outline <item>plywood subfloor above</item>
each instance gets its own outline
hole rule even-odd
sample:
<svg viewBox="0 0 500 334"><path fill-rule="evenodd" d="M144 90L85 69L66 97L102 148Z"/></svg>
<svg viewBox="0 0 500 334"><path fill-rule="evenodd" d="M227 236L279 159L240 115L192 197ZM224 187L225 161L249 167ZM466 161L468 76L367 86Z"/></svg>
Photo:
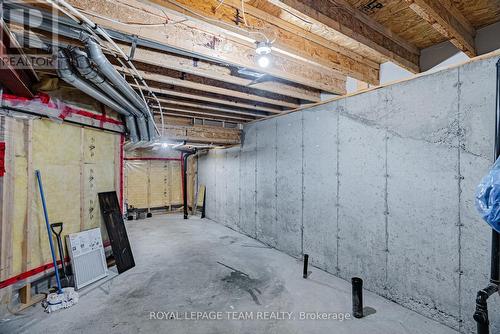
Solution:
<svg viewBox="0 0 500 334"><path fill-rule="evenodd" d="M392 31L421 49L437 44L446 40L441 34L409 8L406 0L346 0L350 4ZM449 0L455 8L459 10L472 26L477 29L491 24L500 21L500 1L496 0Z"/></svg>
<svg viewBox="0 0 500 334"><path fill-rule="evenodd" d="M453 5L461 12L476 29L492 24L496 22L500 21L500 0L452 0Z"/></svg>

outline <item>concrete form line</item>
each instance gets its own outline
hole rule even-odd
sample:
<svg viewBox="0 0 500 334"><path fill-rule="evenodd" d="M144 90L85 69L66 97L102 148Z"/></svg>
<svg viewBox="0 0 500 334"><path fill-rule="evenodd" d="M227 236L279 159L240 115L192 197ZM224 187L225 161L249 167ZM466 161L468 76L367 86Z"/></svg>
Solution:
<svg viewBox="0 0 500 334"><path fill-rule="evenodd" d="M341 274L340 273L339 260L339 249L340 249L339 245L340 241L339 217L340 211L340 196L339 192L340 188L340 160L339 162L340 154L340 112L336 113L337 118L336 151L337 158L336 165L337 163L336 170L337 168L336 175L337 186L336 197L336 238L336 267L337 275Z"/></svg>
<svg viewBox="0 0 500 334"><path fill-rule="evenodd" d="M214 201L214 214L215 220L219 220L217 218L217 156L216 152L213 153L214 157L214 191L213 195Z"/></svg>
<svg viewBox="0 0 500 334"><path fill-rule="evenodd" d="M225 207L225 211L226 213L224 218L228 219L227 218L227 217L230 211L228 210L230 209L228 203L227 197L228 191L228 178L226 172L226 166L228 162L228 153L226 149L225 152L223 162L223 168L224 183L225 194L224 195L226 198L224 202ZM226 225L227 224L229 223L228 220L225 220Z"/></svg>
<svg viewBox="0 0 500 334"><path fill-rule="evenodd" d="M384 286L387 290L388 280L388 274L389 252L389 217L388 194L388 177L389 179L388 170L388 148L389 134L387 130L385 133L385 187L384 191L385 213L385 270L385 282Z"/></svg>
<svg viewBox="0 0 500 334"><path fill-rule="evenodd" d="M254 170L255 178L254 176L255 181L254 200L254 225L255 231L254 233L256 240L257 238L257 193L258 179L257 181L258 175L257 161L258 149L258 128L256 125L255 130L255 155Z"/></svg>
<svg viewBox="0 0 500 334"><path fill-rule="evenodd" d="M275 155L275 180L274 184L275 188L275 196L274 200L275 206L275 228L277 228L278 224L278 123L276 119L275 122L275 143L274 147ZM278 242L276 238L276 243ZM277 238L277 233L276 236Z"/></svg>
<svg viewBox="0 0 500 334"><path fill-rule="evenodd" d="M305 164L304 157L304 112L301 112L301 249L302 257L304 254L304 168L304 162Z"/></svg>
<svg viewBox="0 0 500 334"><path fill-rule="evenodd" d="M241 162L243 154L242 147L240 144L239 155L239 172L238 183L239 181L238 188L239 192L238 207L238 225L240 230L242 229L241 226L242 226L241 221L241 208L242 210L241 203L241 193L242 189L241 187L242 183L241 176Z"/></svg>
<svg viewBox="0 0 500 334"><path fill-rule="evenodd" d="M458 227L458 292L458 304L459 332L462 332L463 327L462 310L462 230L461 213L462 191L462 185L461 164L461 152L462 140L461 136L462 132L460 119L461 117L460 103L461 91L461 87L460 68L458 68L457 73L458 73L457 92L457 138L458 142L457 157L457 172L458 199L458 215L457 219Z"/></svg>

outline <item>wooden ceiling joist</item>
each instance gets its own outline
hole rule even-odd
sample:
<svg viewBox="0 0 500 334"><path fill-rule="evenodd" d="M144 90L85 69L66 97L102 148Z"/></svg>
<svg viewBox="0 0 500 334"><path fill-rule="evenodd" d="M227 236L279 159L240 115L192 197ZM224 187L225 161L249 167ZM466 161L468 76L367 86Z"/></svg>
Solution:
<svg viewBox="0 0 500 334"><path fill-rule="evenodd" d="M218 59L221 63L247 68L253 71L264 73L289 81L337 94L343 94L347 91L345 85L346 76L334 70L305 63L287 56L276 54L273 58L273 65L265 69L260 68L257 64L254 44L231 35L226 30L192 19L187 19L182 15L135 0L69 0L68 2L77 8L85 10L86 14L95 22L101 26L164 44L211 59ZM141 26L137 27L137 22L141 22Z"/></svg>
<svg viewBox="0 0 500 334"><path fill-rule="evenodd" d="M193 119L208 120L222 122L239 123L238 121L230 120L223 118L225 117L203 116L190 114L186 114L178 112L163 111L163 115L166 116L171 116L171 117ZM160 112L154 112L156 122L158 123L156 124L160 124L160 116L159 118Z"/></svg>
<svg viewBox="0 0 500 334"><path fill-rule="evenodd" d="M228 85L221 82L215 82L215 80L207 79L189 74L185 74L181 72L171 70L167 71L162 71L162 74L143 71L139 70L139 73L145 80L150 81L198 90L232 97L270 104L288 108L296 108L300 105L298 101L290 98L269 93L269 94L262 93L262 95L258 95L250 89L242 87L241 90L237 90L236 87L223 87ZM121 67L116 66L116 70L121 70Z"/></svg>
<svg viewBox="0 0 500 334"><path fill-rule="evenodd" d="M308 21L317 26L323 26L323 29L328 30L334 34L339 38L344 38L347 45L351 44L360 43L369 48L387 61L391 61L415 73L419 72L419 51L417 48L393 33L388 29L364 14L352 6L344 0L268 0L273 4L302 19Z"/></svg>
<svg viewBox="0 0 500 334"><path fill-rule="evenodd" d="M362 60L360 56L333 43L327 43L335 49L332 49L303 37L309 32L249 5L244 5L245 19L242 18L241 0L226 0L222 3L218 0L152 0L164 7L181 12L186 15L200 19L210 23L219 22L218 26L231 31L235 35L252 42L264 41L266 37L273 40L273 52L282 53L306 62L312 63L330 69L334 69L346 75L375 85L379 84L379 64L366 60Z"/></svg>
<svg viewBox="0 0 500 334"><path fill-rule="evenodd" d="M233 102L234 106L238 108L243 108L260 111L271 113L280 113L287 110L290 110L290 108L285 109L282 107L265 103L230 96L222 95L215 93L199 90L178 86L146 80L146 83L153 89L161 89L177 93L188 94L192 99L196 99L196 97L200 96L208 98L216 99L220 101Z"/></svg>
<svg viewBox="0 0 500 334"><path fill-rule="evenodd" d="M313 102L317 102L321 101L320 91L319 90L279 80L270 76L265 76L259 80L249 79L236 74L237 69L197 59L188 58L172 54L136 47L133 60L139 62L168 69L180 71L184 73L195 75L207 78L245 87L249 87L263 91L282 95L294 98ZM121 49L127 50L131 48L124 44L120 44Z"/></svg>
<svg viewBox="0 0 500 334"><path fill-rule="evenodd" d="M200 102L206 102L229 106L236 108L243 108L253 110L257 110L277 114L278 114L284 111L282 109L272 108L265 106L254 104L247 102L238 101L237 99L233 99L216 96L209 95L202 92L195 92L191 90L185 89L181 87L174 87L162 88L158 87L150 86L151 91L160 95L158 96L160 99L162 94L167 98L170 96L174 97L178 97L188 99ZM131 86L137 89L139 87L136 85L131 83Z"/></svg>
<svg viewBox="0 0 500 334"><path fill-rule="evenodd" d="M192 101L184 101L177 99L170 99L160 98L158 99L163 105L168 104L188 107L192 107L200 109L204 109L216 111L221 112L237 114L255 116L260 116L264 117L269 115L269 113L254 111L247 110L239 108L226 108L222 106L216 106L212 104L203 103L199 103ZM151 106L155 106L155 104L152 100Z"/></svg>
<svg viewBox="0 0 500 334"><path fill-rule="evenodd" d="M474 38L476 33L474 28L462 14L453 5L449 0L440 1L436 0L405 0L413 11L423 19L433 26L439 33L448 39L460 50L467 54L470 57L476 57L476 52Z"/></svg>
<svg viewBox="0 0 500 334"><path fill-rule="evenodd" d="M255 94L259 94L265 96L269 93L283 97L282 99L292 98L292 102L297 104L299 100L314 102L321 102L321 95L319 90L295 84L290 82L286 82L270 76L265 76L257 80L245 78L238 74L236 68L217 64L202 60L189 58L164 52L137 47L135 48L133 60L138 68L145 66L153 66L167 73L174 70L175 76L185 78L196 78L206 84L212 80L218 81L220 85L229 87L234 90L252 90ZM17 32L23 36L29 36L34 40L39 40L49 43L51 40L51 35L46 32L36 32L17 27ZM70 39L59 36L58 39L66 45L70 45L76 47L84 47L80 41ZM131 46L121 43L116 43L129 55Z"/></svg>
<svg viewBox="0 0 500 334"><path fill-rule="evenodd" d="M209 112L205 110L193 108L187 108L180 106L172 106L162 105L162 111L167 112L181 113L185 114L189 114L195 117L197 116L201 118L204 116L211 117L217 117L221 119L227 120L231 120L234 122L246 122L251 121L256 119L256 117L247 116L215 112ZM157 107L153 109L158 110Z"/></svg>

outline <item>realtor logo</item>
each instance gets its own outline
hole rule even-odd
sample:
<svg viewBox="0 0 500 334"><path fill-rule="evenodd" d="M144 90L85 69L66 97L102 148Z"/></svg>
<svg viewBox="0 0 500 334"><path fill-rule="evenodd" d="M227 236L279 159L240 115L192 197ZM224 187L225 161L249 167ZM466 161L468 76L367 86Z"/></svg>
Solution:
<svg viewBox="0 0 500 334"><path fill-rule="evenodd" d="M58 13L57 9L52 6L41 6L40 2L34 1L6 0L0 3L0 15L1 19L0 23L1 27L0 32L1 41L0 48L0 67L8 67L18 69L54 69L56 64L52 56L60 45L58 37L62 30L61 22L58 16L64 14Z"/></svg>

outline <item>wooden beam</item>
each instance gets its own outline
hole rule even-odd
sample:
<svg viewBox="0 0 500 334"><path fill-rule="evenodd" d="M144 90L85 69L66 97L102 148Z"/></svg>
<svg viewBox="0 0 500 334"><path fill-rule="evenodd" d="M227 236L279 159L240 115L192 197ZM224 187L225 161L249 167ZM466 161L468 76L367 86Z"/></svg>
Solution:
<svg viewBox="0 0 500 334"><path fill-rule="evenodd" d="M214 116L218 116L229 120L248 121L254 120L260 117L256 115L250 116L252 115L242 115L230 113L226 113L212 110L208 110L199 108L191 107L186 107L178 105L174 105L162 103L162 110L168 111L172 111L188 113L200 115ZM158 110L156 106L154 109Z"/></svg>
<svg viewBox="0 0 500 334"><path fill-rule="evenodd" d="M205 112L191 109L173 108L162 108L164 115L182 116L182 115L186 116L188 115L193 118L206 118L208 117L217 120L224 121L228 121L238 123L246 122L251 121L256 119L254 118L247 118L241 117L222 114L210 113Z"/></svg>
<svg viewBox="0 0 500 334"><path fill-rule="evenodd" d="M373 52L375 52L388 61L392 61L401 66L413 72L419 72L419 51L417 48L393 33L388 29L353 7L346 0L268 0L273 4L319 27L318 30L327 29L331 32L336 35L336 38L344 40L346 44L353 44L360 43L365 45Z"/></svg>
<svg viewBox="0 0 500 334"><path fill-rule="evenodd" d="M247 110L236 108L226 108L222 106L216 106L205 103L198 103L194 101L183 101L176 99L173 100L169 99L158 98L159 101L164 104L165 103L174 105L204 109L222 112L229 113L244 115L255 116L266 116L270 113L262 113L262 115L258 115L254 112ZM155 105L153 102L152 106L155 107Z"/></svg>
<svg viewBox="0 0 500 334"><path fill-rule="evenodd" d="M245 4L245 20L241 16L241 0L226 0L222 3L218 0L153 0L151 1L172 10L178 11L188 16L200 19L206 22L216 24L221 28L229 30L235 35L253 42L265 40L265 36L273 40L273 52L277 52L294 58L330 69L334 69L346 75L377 85L379 84L379 64L364 59L354 53L331 42L328 44L335 49L332 49L303 37L307 32L291 24L249 5Z"/></svg>
<svg viewBox="0 0 500 334"><path fill-rule="evenodd" d="M261 114L241 113L229 111L224 111L206 108L202 106L194 104L189 105L169 102L160 102L162 108L166 108L185 109L194 110L202 112L206 112L208 114L213 114L228 115L245 118L260 118L268 116L268 114Z"/></svg>
<svg viewBox="0 0 500 334"><path fill-rule="evenodd" d="M221 117L207 116L199 116L190 114L186 114L177 112L173 112L165 111L163 113L164 116L171 116L177 118L183 118L192 120L195 119L209 120L223 122L227 121L227 122L236 123L241 123L237 121L229 121L228 120ZM156 113L155 111L155 116L158 116L160 112ZM157 125L161 124L157 119Z"/></svg>
<svg viewBox="0 0 500 334"><path fill-rule="evenodd" d="M165 124L164 128L163 137L177 141L184 141L200 143L229 144L239 144L240 142L241 131L238 129L231 129L219 127L202 125L186 126Z"/></svg>
<svg viewBox="0 0 500 334"><path fill-rule="evenodd" d="M470 57L474 57L478 54L476 52L474 39L476 32L474 28L462 14L448 0L405 0L413 11L423 19L433 26L437 31L452 42L457 48L465 53Z"/></svg>
<svg viewBox="0 0 500 334"><path fill-rule="evenodd" d="M334 70L302 62L292 58L277 54L273 56L273 65L265 69L260 68L256 62L255 45L251 42L242 40L213 25L191 19L186 20L185 16L135 0L69 0L68 2L78 8L85 10L86 15L102 27L113 29L128 34L134 35L160 43L172 46L180 50L197 54L205 58L216 59L223 63L246 68L256 72L265 73L283 79L337 94L344 94L346 90L345 86L346 76ZM136 25L140 21L140 28ZM109 19L102 17L106 15Z"/></svg>
<svg viewBox="0 0 500 334"><path fill-rule="evenodd" d="M157 93L162 95L178 97L192 100L219 104L233 107L238 108L242 108L267 112L272 113L280 113L284 110L280 109L272 108L255 104L239 101L237 99L229 98L225 98L218 96L213 96L205 94L202 92L196 92L185 89L181 87L175 87L163 88L151 86L150 88L152 92ZM131 83L131 86L137 89L139 87L136 85Z"/></svg>
<svg viewBox="0 0 500 334"><path fill-rule="evenodd" d="M223 87L225 86L223 82L212 80L208 81L207 79L188 74L183 74L182 72L172 71L162 71L162 74L138 70L138 72L145 80L198 90L232 97L242 99L270 104L288 108L297 108L299 105L298 101L286 97L263 93L262 95L258 95L250 89L242 87L240 91L236 89L240 86L234 87ZM117 70L122 71L122 67L118 66L114 66Z"/></svg>

